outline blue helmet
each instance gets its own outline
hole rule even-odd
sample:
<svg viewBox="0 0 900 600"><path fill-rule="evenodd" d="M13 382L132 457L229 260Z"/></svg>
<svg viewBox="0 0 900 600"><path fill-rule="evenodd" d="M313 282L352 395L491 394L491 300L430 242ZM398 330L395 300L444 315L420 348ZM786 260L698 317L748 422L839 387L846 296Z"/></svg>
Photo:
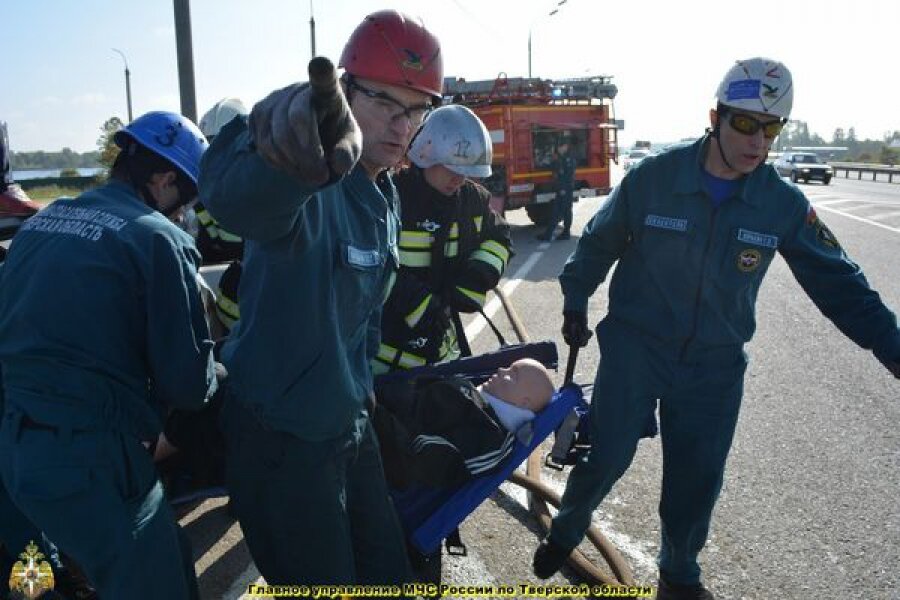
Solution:
<svg viewBox="0 0 900 600"><path fill-rule="evenodd" d="M154 111L141 116L115 133L114 141L120 148L125 149L130 139L135 141L156 154L168 160L196 184L198 179L200 159L208 144L200 129L191 121L183 116L172 112Z"/></svg>

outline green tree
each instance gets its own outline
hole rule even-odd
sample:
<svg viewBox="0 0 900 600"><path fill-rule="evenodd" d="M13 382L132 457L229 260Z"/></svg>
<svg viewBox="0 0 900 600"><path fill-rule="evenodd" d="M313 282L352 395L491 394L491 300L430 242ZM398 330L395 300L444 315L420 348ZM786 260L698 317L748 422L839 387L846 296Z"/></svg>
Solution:
<svg viewBox="0 0 900 600"><path fill-rule="evenodd" d="M880 154L878 159L878 163L889 165L894 165L900 162L900 152L889 147L885 145L886 146L882 146Z"/></svg>
<svg viewBox="0 0 900 600"><path fill-rule="evenodd" d="M114 140L114 134L123 127L123 122L119 118L114 116L105 121L101 127L101 134L97 141L97 145L100 153L99 163L110 170L119 152L119 149Z"/></svg>
<svg viewBox="0 0 900 600"><path fill-rule="evenodd" d="M835 129L832 140L832 145L837 146L843 146L846 140L845 136L844 129L840 127Z"/></svg>

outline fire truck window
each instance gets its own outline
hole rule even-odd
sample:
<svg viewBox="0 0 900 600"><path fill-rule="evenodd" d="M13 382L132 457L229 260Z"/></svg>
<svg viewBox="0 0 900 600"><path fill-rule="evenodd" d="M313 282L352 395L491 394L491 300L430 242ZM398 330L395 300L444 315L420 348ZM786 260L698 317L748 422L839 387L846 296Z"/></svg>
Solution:
<svg viewBox="0 0 900 600"><path fill-rule="evenodd" d="M570 152L575 158L578 167L586 167L588 163L588 132L584 130L567 130L534 128L532 131L534 168L539 169L549 169L554 161L557 148L564 134L568 135L571 144Z"/></svg>

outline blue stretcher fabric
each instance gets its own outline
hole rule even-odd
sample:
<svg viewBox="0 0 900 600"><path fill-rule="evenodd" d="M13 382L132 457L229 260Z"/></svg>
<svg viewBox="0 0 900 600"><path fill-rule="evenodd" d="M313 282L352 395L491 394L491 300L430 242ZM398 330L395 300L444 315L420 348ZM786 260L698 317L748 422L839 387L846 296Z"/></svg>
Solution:
<svg viewBox="0 0 900 600"><path fill-rule="evenodd" d="M411 543L422 553L430 554L438 550L443 540L508 477L533 451L544 439L554 431L574 408L584 403L582 391L578 385L570 384L558 391L549 405L535 417L531 423L520 430L515 448L500 471L468 481L456 489L446 490L435 490L423 488L415 488L394 494L395 506Z"/></svg>

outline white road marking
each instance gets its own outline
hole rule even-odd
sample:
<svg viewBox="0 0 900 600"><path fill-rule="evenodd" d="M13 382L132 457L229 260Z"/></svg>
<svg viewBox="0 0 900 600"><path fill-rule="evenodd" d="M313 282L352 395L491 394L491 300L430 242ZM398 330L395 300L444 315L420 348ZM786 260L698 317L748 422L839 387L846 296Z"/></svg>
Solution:
<svg viewBox="0 0 900 600"><path fill-rule="evenodd" d="M879 220L890 218L897 216L900 216L900 210L896 211L892 211L883 213L879 213L868 215L868 218Z"/></svg>
<svg viewBox="0 0 900 600"><path fill-rule="evenodd" d="M819 200L820 196L813 196L814 201L815 200L814 204L817 206L824 206L842 203L853 202L859 202L855 199L831 199Z"/></svg>
<svg viewBox="0 0 900 600"><path fill-rule="evenodd" d="M870 219L857 216L844 211L835 209L828 206L822 206L816 203L815 207L828 212L830 212L841 215L845 217L878 227L900 234L900 228L891 227L882 223L877 222Z"/></svg>
<svg viewBox="0 0 900 600"><path fill-rule="evenodd" d="M508 280L503 286L503 292L509 297L538 261L543 255L543 251L538 251L531 255L515 274L512 279ZM480 314L465 328L465 335L470 342L483 330L487 323ZM491 319L497 312L502 304L498 297L493 297L485 307L484 313Z"/></svg>

